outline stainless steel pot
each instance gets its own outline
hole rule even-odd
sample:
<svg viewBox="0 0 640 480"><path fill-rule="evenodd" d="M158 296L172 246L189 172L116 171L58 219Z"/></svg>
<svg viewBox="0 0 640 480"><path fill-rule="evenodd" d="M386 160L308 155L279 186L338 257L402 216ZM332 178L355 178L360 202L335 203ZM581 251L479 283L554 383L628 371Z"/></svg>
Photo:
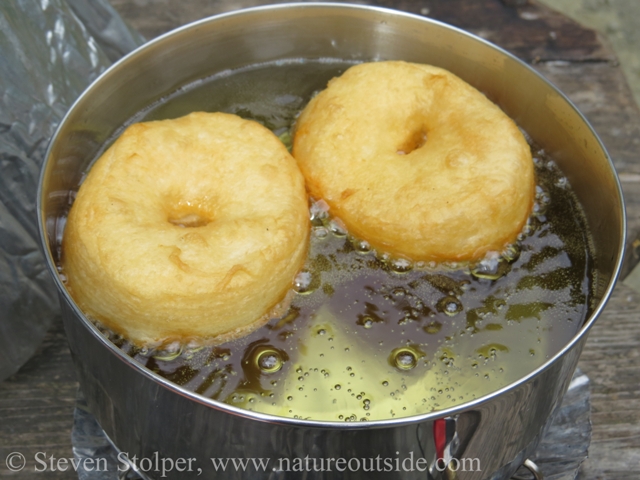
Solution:
<svg viewBox="0 0 640 480"><path fill-rule="evenodd" d="M564 393L590 329L610 295L620 267L625 236L625 222L622 194L612 163L593 130L566 97L525 64L491 44L452 27L420 17L384 9L350 5L309 3L263 7L221 15L192 24L152 41L112 67L83 94L69 112L51 142L41 179L39 198L41 239L59 290L67 334L83 392L94 415L116 446L131 458L166 459L195 458L188 469L186 462L167 472L168 478L193 478L201 471L217 478L414 478L507 479L535 448L547 420ZM596 305L582 329L556 356L518 382L480 399L440 412L405 418L363 423L320 422L276 417L244 411L186 391L137 364L110 343L84 316L74 303L59 278L54 261L59 248L63 216L87 166L108 139L132 116L186 84L225 70L281 59L326 57L353 60L401 59L446 67L487 94L555 158L573 186L585 210L593 237L597 268ZM272 460L264 473L249 465L246 471L230 467L217 473L209 458L268 458ZM292 471L297 464L303 471L277 472L279 458L288 459ZM163 473L146 461L147 475L160 477ZM453 459L448 468L434 461L438 456ZM325 458L324 471L313 461Z"/></svg>

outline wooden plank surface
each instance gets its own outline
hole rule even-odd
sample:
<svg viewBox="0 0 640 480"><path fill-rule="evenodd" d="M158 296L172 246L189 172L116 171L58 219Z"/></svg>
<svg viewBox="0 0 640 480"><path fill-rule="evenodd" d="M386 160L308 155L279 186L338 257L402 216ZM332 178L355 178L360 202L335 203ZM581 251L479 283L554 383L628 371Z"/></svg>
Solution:
<svg viewBox="0 0 640 480"><path fill-rule="evenodd" d="M447 22L477 34L505 48L534 66L568 95L591 122L607 147L620 174L626 199L631 242L640 234L640 163L637 158L640 150L640 114L613 54L606 41L593 32L533 1L499 0L379 0L371 4L401 9ZM640 332L640 293L620 283L604 313L592 331L580 361L580 367L591 378L593 435L589 460L584 464L579 479L640 479ZM33 479L33 462L22 473L14 475L5 468L4 459L11 451L20 451L29 459L42 450L59 458L72 456L70 434L77 386L74 377L71 360L60 321L56 321L39 351L17 374L0 384L0 477L11 476ZM190 0L112 0L112 4L129 23L150 38L183 24L206 16L263 3L258 0ZM37 478L74 479L72 472L39 472ZM640 256L630 255L629 270Z"/></svg>

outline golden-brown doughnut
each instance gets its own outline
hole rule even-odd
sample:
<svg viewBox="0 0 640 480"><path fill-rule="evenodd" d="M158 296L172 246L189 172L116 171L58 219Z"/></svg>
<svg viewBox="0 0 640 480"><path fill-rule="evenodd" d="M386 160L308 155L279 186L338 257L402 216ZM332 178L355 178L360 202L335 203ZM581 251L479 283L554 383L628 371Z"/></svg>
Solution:
<svg viewBox="0 0 640 480"><path fill-rule="evenodd" d="M295 161L275 135L257 123L222 113L194 113L182 118L131 125L93 166L81 187L68 217L63 243L63 267L72 296L86 314L138 344L162 344L177 340L183 342L198 339L203 343L218 343L241 335L263 324L291 291L293 280L305 260L309 230L308 202L303 179Z"/></svg>
<svg viewBox="0 0 640 480"><path fill-rule="evenodd" d="M361 64L351 67L341 76L330 81L328 87L313 98L297 120L292 151L303 173L310 194L327 202L333 215L341 219L353 235L367 241L376 249L413 260L460 261L479 259L489 251L500 251L517 237L531 212L535 190L534 170L529 146L514 122L481 93L448 71L432 66L394 61Z"/></svg>

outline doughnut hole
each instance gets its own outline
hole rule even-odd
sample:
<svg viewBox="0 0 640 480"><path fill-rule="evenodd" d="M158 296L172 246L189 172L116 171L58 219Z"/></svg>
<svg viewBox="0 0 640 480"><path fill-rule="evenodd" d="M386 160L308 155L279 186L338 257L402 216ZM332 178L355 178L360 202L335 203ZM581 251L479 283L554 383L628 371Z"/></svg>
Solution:
<svg viewBox="0 0 640 480"><path fill-rule="evenodd" d="M422 128L416 130L409 134L406 138L396 149L396 153L399 155L408 155L414 151L419 149L425 145L427 141L427 134L426 129Z"/></svg>
<svg viewBox="0 0 640 480"><path fill-rule="evenodd" d="M169 218L168 221L173 224L180 227L185 228L195 228L205 226L212 221L196 213L189 213L191 214L184 215L177 218Z"/></svg>
<svg viewBox="0 0 640 480"><path fill-rule="evenodd" d="M183 228L197 228L206 226L214 220L213 216L209 210L201 204L197 202L182 202L168 208L168 216L167 221L175 226Z"/></svg>

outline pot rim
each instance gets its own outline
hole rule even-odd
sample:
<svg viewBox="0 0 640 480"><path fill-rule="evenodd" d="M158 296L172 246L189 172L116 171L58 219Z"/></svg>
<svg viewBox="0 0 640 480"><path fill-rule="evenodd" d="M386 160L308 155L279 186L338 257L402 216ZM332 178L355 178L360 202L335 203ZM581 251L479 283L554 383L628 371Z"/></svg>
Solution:
<svg viewBox="0 0 640 480"><path fill-rule="evenodd" d="M508 51L488 41L454 26L415 14L377 6L327 2L310 2L306 3L287 3L258 6L215 15L192 22L165 33L145 43L116 62L95 79L73 103L58 126L49 143L39 176L37 200L38 226L40 240L46 259L46 263L59 292L90 331L103 345L129 366L148 378L177 394L214 409L234 415L267 423L315 428L356 430L395 427L436 420L476 408L526 383L549 368L572 349L586 335L602 312L614 288L622 266L627 228L624 199L620 182L611 158L598 135L585 117L568 97L540 73ZM362 422L327 421L290 418L250 411L209 398L186 389L162 377L136 361L110 342L82 312L69 294L61 280L50 249L45 227L43 185L52 150L62 129L77 106L115 71L134 59L141 51L155 46L186 30L196 29L205 24L240 15L251 15L261 10L298 9L325 9L349 11L355 10L372 11L395 17L405 17L446 28L482 44L515 61L552 88L575 112L593 135L604 155L614 176L617 195L622 206L620 242L612 276L598 303L580 329L562 349L535 370L501 388L479 398L449 408L412 416Z"/></svg>

